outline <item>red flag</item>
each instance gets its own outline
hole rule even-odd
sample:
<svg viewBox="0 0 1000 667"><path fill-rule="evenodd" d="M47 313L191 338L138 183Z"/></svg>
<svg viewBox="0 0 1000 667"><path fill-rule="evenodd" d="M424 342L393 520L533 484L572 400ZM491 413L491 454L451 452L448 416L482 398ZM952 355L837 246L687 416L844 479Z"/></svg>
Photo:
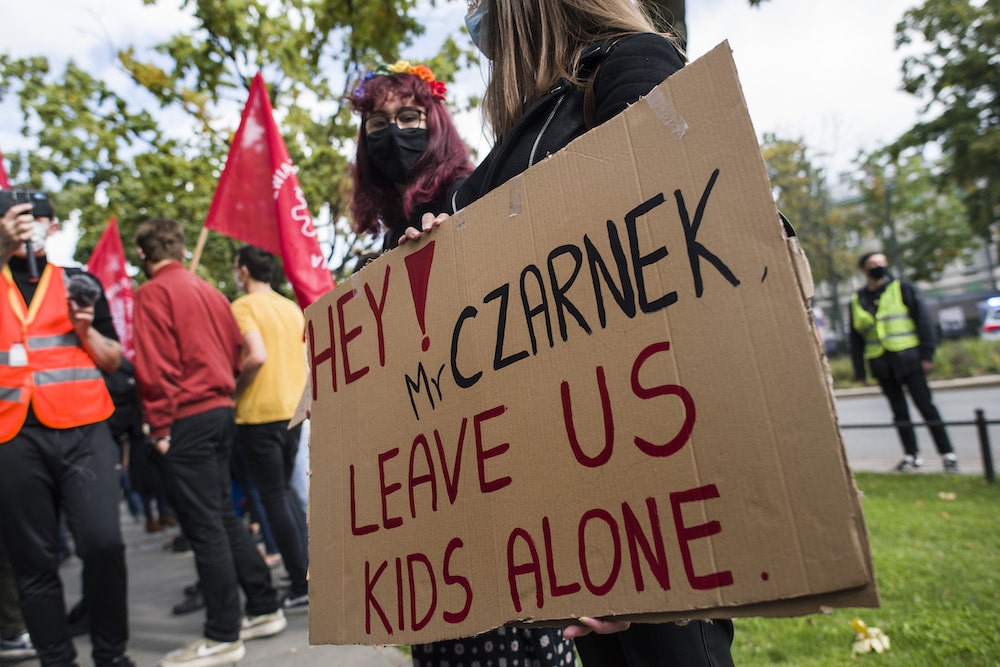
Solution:
<svg viewBox="0 0 1000 667"><path fill-rule="evenodd" d="M0 189L10 189L8 177L3 165L3 155L0 151Z"/></svg>
<svg viewBox="0 0 1000 667"><path fill-rule="evenodd" d="M274 120L272 108L262 76L259 72L255 78L205 223L206 227L256 246L281 257L286 275L293 286L299 305L304 308L332 288L334 283L318 241L313 221L284 141Z"/></svg>
<svg viewBox="0 0 1000 667"><path fill-rule="evenodd" d="M126 260L116 218L112 216L93 251L87 264L87 270L99 279L104 289L116 332L123 347L125 355L130 361L134 359L133 340L133 308L134 298L132 282L126 271Z"/></svg>

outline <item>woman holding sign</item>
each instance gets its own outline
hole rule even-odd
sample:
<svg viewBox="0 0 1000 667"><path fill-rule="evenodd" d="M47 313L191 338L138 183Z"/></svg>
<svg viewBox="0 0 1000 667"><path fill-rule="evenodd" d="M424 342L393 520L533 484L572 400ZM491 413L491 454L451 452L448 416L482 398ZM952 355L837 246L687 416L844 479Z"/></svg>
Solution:
<svg viewBox="0 0 1000 667"><path fill-rule="evenodd" d="M354 190L351 204L355 231L384 234L383 252L394 248L406 228L420 223L423 214L443 211L449 188L473 171L467 147L458 134L444 104L445 84L437 80L428 67L400 61L391 66L381 65L364 77L351 96L352 109L361 115L362 121L357 141L357 154L353 169ZM555 629L505 626L475 637L413 646L412 652L414 665L423 667L500 664L545 667L558 667L575 664L574 646Z"/></svg>
<svg viewBox="0 0 1000 667"><path fill-rule="evenodd" d="M469 0L466 25L473 40L491 64L491 74L483 101L484 115L494 134L494 148L475 172L452 188L445 211L454 212L472 203L597 125L617 115L684 65L684 59L669 35L660 34L635 0ZM565 629L564 636L573 638L585 666L731 665L732 622L727 620L656 624L628 624L581 618L581 623ZM448 217L447 213L423 216L420 227L408 227L399 243L418 239Z"/></svg>

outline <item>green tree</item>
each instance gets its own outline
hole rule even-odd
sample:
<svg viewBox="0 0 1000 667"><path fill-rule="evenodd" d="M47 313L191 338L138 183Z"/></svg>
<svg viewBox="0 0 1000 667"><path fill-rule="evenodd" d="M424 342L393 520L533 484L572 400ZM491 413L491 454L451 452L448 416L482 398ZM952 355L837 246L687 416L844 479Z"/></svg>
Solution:
<svg viewBox="0 0 1000 667"><path fill-rule="evenodd" d="M941 188L940 165L929 163L920 154L909 154L894 161L892 154L884 150L877 150L861 157L863 178L857 183L868 222L867 229L869 235L879 239L894 269L911 281L936 281L948 265L959 259L970 260L972 251L978 246L961 199L953 184L946 180L945 187Z"/></svg>
<svg viewBox="0 0 1000 667"><path fill-rule="evenodd" d="M834 309L829 314L836 331L843 331L843 315L838 307L842 285L853 273L855 249L853 241L862 223L855 207L834 202L824 169L815 165L803 140L784 139L773 134L764 134L761 148L778 207L794 226L803 249L810 263L814 279L817 284L826 283Z"/></svg>
<svg viewBox="0 0 1000 667"><path fill-rule="evenodd" d="M136 86L115 91L71 62L57 75L43 57L15 59L0 52L0 100L15 94L23 116L22 133L34 139L35 147L11 157L13 177L56 189L60 211L80 210L82 235L76 257L85 261L111 213L118 216L128 254L136 225L150 215L172 217L184 223L189 247L193 247L206 214L253 75L263 72L275 113L314 216L323 211L332 229L328 237L336 256L350 256L350 248L372 242L353 237L346 222L349 159L356 127L344 98L357 78L377 60L393 61L423 33L415 0L371 0L367 2L342 2L335 0L183 0L181 7L195 18L195 29L175 35L146 53L129 46L118 53L119 63ZM220 284L228 282L232 252L240 243L213 233L201 259L200 273ZM446 82L474 56L447 36L435 56L423 59ZM349 269L347 265L334 268L341 278ZM170 117L171 129L160 123ZM431 0L432 7L447 0Z"/></svg>
<svg viewBox="0 0 1000 667"><path fill-rule="evenodd" d="M896 48L906 46L915 49L915 53L905 58L903 65L903 88L925 101L921 121L903 135L892 148L897 152L935 142L948 160L942 164L941 191L959 190L966 204L970 225L985 243L991 258L996 256L993 251L1000 204L1000 19L997 0L925 0L923 4L906 12L896 29Z"/></svg>

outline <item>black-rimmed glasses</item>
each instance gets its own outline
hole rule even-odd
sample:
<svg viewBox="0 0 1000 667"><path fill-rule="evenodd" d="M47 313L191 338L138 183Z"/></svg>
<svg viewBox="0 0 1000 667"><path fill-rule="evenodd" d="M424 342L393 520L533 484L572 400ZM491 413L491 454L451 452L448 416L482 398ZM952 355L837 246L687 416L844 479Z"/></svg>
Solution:
<svg viewBox="0 0 1000 667"><path fill-rule="evenodd" d="M376 135L388 130L390 123L394 124L400 129L410 129L419 127L426 115L425 111L412 107L402 107L393 116L381 111L375 111L364 121L364 129L367 135Z"/></svg>

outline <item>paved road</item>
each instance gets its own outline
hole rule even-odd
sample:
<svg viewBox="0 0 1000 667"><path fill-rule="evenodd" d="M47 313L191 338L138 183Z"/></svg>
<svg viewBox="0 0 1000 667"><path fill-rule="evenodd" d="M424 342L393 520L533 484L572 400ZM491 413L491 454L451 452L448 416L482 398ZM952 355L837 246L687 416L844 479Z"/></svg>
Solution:
<svg viewBox="0 0 1000 667"><path fill-rule="evenodd" d="M123 520L130 572L130 609L132 637L129 652L139 667L154 667L166 652L198 637L204 617L202 611L178 617L170 615L170 607L181 599L183 587L195 579L191 554L174 554L163 550L177 530L149 535L125 513ZM289 628L279 636L248 643L247 657L240 663L241 667L325 666L330 667L400 667L410 662L398 649L352 646L308 646L308 615L289 616ZM889 471L899 459L901 452L895 432L890 429L844 429L845 448L849 463L854 470ZM1000 377L970 388L965 382L949 388L938 385L935 389L935 399L945 419L951 421L971 421L976 407L986 410L987 418L1000 420ZM840 424L887 423L890 419L887 403L878 390L837 392L837 407ZM976 431L971 427L954 427L951 436L959 454L963 473L983 474ZM62 573L69 605L79 597L79 564L75 558L67 562ZM927 435L924 431L919 437L929 472L940 472L940 462ZM89 665L89 643L86 638L76 638L81 666ZM1000 449L1000 429L1000 425L989 428L991 440ZM38 666L37 660L19 663L28 667Z"/></svg>
<svg viewBox="0 0 1000 667"><path fill-rule="evenodd" d="M853 424L891 424L891 413L887 402L878 389L867 390L838 391L836 401L848 461L853 470L884 472L889 471L897 464L903 452L894 428L848 428ZM1000 378L991 377L974 382L934 383L933 388L935 402L945 422L972 422L977 408L984 410L986 420L1000 421ZM950 426L949 434L960 461L961 472L982 475L984 470L976 426ZM923 472L942 472L941 462L926 428L920 427L918 431L918 444L925 463ZM987 430L993 453L994 468L997 466L997 453L1000 449L1000 424L989 426ZM922 418L911 402L911 419L922 423Z"/></svg>

